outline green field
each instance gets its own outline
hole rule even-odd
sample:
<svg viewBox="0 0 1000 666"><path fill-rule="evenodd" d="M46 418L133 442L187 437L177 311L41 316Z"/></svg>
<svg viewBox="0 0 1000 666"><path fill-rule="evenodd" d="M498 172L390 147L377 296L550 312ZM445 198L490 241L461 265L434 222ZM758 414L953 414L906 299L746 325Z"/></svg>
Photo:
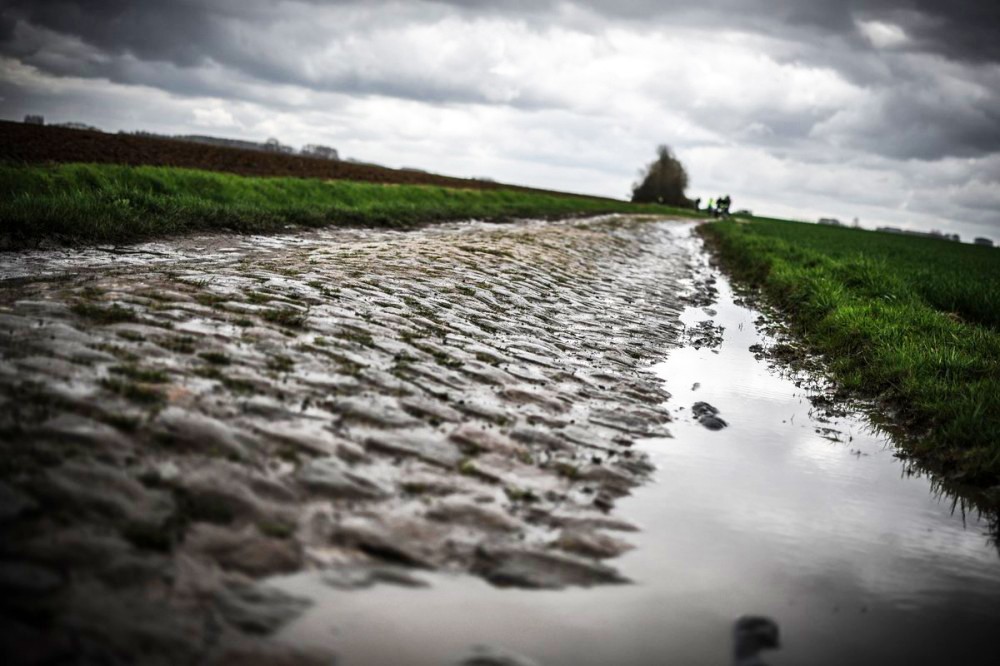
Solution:
<svg viewBox="0 0 1000 666"><path fill-rule="evenodd" d="M990 485L1000 480L1000 250L933 239L785 221L756 219L749 222L725 221L704 225L701 230L736 277L761 287L770 300L787 314L796 330L811 347L825 354L836 377L845 388L863 396L877 398L897 410L896 419L908 426L912 435L904 445L923 460L954 479Z"/></svg>
<svg viewBox="0 0 1000 666"><path fill-rule="evenodd" d="M0 165L0 232L8 247L23 247L44 238L75 242L127 242L194 231L227 230L242 232L264 232L282 229L291 224L304 226L353 225L401 228L429 222L470 218L500 220L522 217L547 217L620 212L691 215L692 211L575 196L565 196L510 189L471 190L419 185L386 185L349 181L327 181L315 179L246 177L214 172L166 167L140 167L87 164L66 164L47 166Z"/></svg>

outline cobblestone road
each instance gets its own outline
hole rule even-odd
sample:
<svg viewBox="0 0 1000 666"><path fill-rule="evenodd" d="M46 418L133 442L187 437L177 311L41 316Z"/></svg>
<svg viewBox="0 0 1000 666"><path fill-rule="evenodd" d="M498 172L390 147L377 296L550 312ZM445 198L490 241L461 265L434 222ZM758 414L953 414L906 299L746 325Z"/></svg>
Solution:
<svg viewBox="0 0 1000 666"><path fill-rule="evenodd" d="M338 230L264 237L197 237L121 250L7 255L0 262L0 413L0 589L5 647L29 662L76 654L85 663L312 663L323 655L296 654L267 642L267 636L303 610L303 602L268 587L268 576L322 567L338 585L407 584L409 568L468 571L501 586L556 587L623 582L612 562L628 545L629 525L615 517L614 502L651 473L649 463L629 447L636 438L665 434L667 396L644 368L661 359L679 335L683 286L693 260L670 233L679 222L614 217L572 222L446 225L408 233Z"/></svg>

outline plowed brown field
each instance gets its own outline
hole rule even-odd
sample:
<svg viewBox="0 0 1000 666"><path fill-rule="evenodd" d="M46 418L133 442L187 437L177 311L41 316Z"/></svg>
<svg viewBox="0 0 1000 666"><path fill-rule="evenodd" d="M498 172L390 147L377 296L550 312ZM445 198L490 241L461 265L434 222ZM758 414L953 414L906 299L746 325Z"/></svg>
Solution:
<svg viewBox="0 0 1000 666"><path fill-rule="evenodd" d="M178 140L121 134L110 134L92 131L0 121L0 160L31 163L62 162L104 163L180 167L220 171L250 176L337 179L399 184L432 185L461 188L486 189L504 188L556 194L569 194L473 179L456 178L418 171L393 169L380 166L201 144Z"/></svg>

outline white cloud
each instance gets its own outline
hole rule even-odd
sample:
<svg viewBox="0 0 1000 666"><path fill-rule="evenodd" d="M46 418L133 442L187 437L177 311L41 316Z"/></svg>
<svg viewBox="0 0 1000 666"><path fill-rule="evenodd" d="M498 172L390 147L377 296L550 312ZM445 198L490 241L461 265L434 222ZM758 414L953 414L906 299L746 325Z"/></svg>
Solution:
<svg viewBox="0 0 1000 666"><path fill-rule="evenodd" d="M192 109L195 124L201 127L212 128L228 128L226 129L240 128L241 125L228 110L219 106L215 106L207 108L196 108Z"/></svg>
<svg viewBox="0 0 1000 666"><path fill-rule="evenodd" d="M862 34L868 39L871 44L877 48L892 48L900 46L907 43L909 39L902 27L893 24L875 20L870 21L859 21L857 25Z"/></svg>

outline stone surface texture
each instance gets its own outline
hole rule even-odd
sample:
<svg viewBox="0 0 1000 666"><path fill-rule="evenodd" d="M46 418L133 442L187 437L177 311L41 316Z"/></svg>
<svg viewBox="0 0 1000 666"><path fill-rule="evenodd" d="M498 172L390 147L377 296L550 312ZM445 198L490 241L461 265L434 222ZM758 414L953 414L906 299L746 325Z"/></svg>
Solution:
<svg viewBox="0 0 1000 666"><path fill-rule="evenodd" d="M269 577L307 569L325 570L343 585L408 584L407 569L443 570L482 576L496 584L541 587L621 583L613 558L628 549L628 524L614 516L614 502L648 477L652 466L630 448L635 439L666 434L666 395L646 368L663 357L682 329L677 321L691 258L671 237L671 221L609 217L574 221L443 225L415 231L332 230L261 237L203 236L126 248L30 252L0 257L0 616L4 663L248 663L323 663L323 657L274 644L273 633L302 611L304 602L267 585Z"/></svg>

